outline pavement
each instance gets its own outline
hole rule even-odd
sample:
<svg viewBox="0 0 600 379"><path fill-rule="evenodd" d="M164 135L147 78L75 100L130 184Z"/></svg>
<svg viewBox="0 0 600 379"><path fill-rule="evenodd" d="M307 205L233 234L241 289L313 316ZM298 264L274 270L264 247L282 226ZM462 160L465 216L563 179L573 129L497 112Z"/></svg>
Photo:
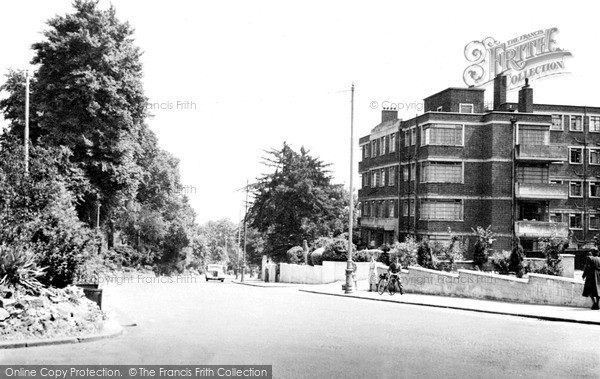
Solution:
<svg viewBox="0 0 600 379"><path fill-rule="evenodd" d="M325 295L394 303L476 312L521 317L539 319L549 321L554 321L596 325L600 325L600 310L593 310L586 308L517 303L454 297L450 297L408 293L401 295L397 293L392 296L387 293L380 295L376 292L369 292L367 280L359 281L356 290L350 294L345 294L341 287L343 282L320 285L281 283L269 283L253 278L245 280L242 284L239 280L233 280L234 283L267 288L297 288L300 292Z"/></svg>

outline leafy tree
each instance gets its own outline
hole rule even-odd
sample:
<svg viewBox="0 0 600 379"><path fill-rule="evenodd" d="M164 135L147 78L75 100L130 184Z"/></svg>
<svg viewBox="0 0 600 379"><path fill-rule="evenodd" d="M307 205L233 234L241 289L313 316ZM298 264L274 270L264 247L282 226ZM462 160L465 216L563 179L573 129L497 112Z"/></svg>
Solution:
<svg viewBox="0 0 600 379"><path fill-rule="evenodd" d="M491 251L491 247L495 239L495 233L491 229L491 225L484 229L480 226L473 230L477 237L476 242L474 246L473 261L474 265L480 270L483 270L484 266L488 261Z"/></svg>
<svg viewBox="0 0 600 379"><path fill-rule="evenodd" d="M331 184L331 176L326 165L320 160L311 156L303 147L298 153L285 142L280 150L271 149L264 161L265 166L275 171L265 175L253 186L254 202L250 210L250 225L264 235L265 253L277 261L285 260L286 253L292 246L302 246L303 240L312 241L321 236L336 236L343 232L347 224L346 218L348 207L347 193L342 186Z"/></svg>

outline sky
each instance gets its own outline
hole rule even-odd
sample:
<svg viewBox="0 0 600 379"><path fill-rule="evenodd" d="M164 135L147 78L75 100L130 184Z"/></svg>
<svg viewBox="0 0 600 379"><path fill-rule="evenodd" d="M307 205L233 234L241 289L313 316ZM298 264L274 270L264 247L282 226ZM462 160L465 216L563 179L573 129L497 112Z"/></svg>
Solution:
<svg viewBox="0 0 600 379"><path fill-rule="evenodd" d="M144 85L153 116L146 121L158 137L160 145L180 159L182 183L200 222L227 217L235 221L244 213L244 186L269 170L260 164L266 150L282 147L284 141L296 149L303 146L331 166L334 183L350 184L350 87L355 84L353 181L355 190L358 183L358 138L367 135L380 121L382 104L399 104L399 118L408 119L422 113L422 99L448 87L464 87L463 72L469 64L463 51L469 42L490 37L503 42L537 30L555 27L560 31L554 36L558 46L571 52L573 56L565 61L568 74L532 82L535 103L600 106L598 65L600 54L596 41L597 16L593 2L504 1L500 3L475 1L430 2L370 1L167 1L100 0L101 7L115 6L119 18L135 27L135 42L143 51ZM0 84L8 68L26 68L33 55L30 44L42 40L48 18L72 11L69 0L21 0L1 3L0 8ZM508 101L517 101L517 91L508 93ZM486 93L486 101L492 98L491 87Z"/></svg>

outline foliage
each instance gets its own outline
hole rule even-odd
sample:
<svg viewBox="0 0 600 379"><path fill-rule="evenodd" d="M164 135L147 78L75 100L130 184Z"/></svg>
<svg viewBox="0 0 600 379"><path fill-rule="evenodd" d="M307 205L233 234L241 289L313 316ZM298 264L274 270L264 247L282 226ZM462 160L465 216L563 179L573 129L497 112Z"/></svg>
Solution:
<svg viewBox="0 0 600 379"><path fill-rule="evenodd" d="M36 262L35 255L23 246L18 246L14 245L10 247L4 245L0 245L0 286L6 286L17 289L22 289L27 293L37 295L44 286L37 280L44 275L45 268L38 268Z"/></svg>
<svg viewBox="0 0 600 379"><path fill-rule="evenodd" d="M516 275L519 279L524 275L525 271L525 267L523 263L525 259L525 256L523 248L518 237L514 240L514 246L510 256L510 271L514 271Z"/></svg>
<svg viewBox="0 0 600 379"><path fill-rule="evenodd" d="M321 247L316 249L312 252L310 253L310 257L311 265L314 266L318 265L322 265L323 259L323 254L324 248Z"/></svg>
<svg viewBox="0 0 600 379"><path fill-rule="evenodd" d="M476 229L472 229L475 234L476 234L477 240L474 246L473 259L473 263L479 270L483 270L484 266L488 261L489 256L491 252L491 248L493 243L495 239L496 234L491 230L491 224L485 229L480 226L479 225Z"/></svg>
<svg viewBox="0 0 600 379"><path fill-rule="evenodd" d="M418 244L413 236L408 236L404 242L396 242L391 248L390 252L394 260L397 255L401 266L405 268L411 266L417 265L417 258Z"/></svg>
<svg viewBox="0 0 600 379"><path fill-rule="evenodd" d="M353 261L356 262L370 262L370 261L372 257L376 260L378 260L383 251L378 249L372 249L368 250L367 249L363 250L360 250L353 254Z"/></svg>
<svg viewBox="0 0 600 379"><path fill-rule="evenodd" d="M342 234L340 237L334 238L330 240L332 241L324 246L324 251L322 255L322 261L347 261L348 257L348 240L346 234ZM356 251L356 247L353 243L352 248L352 255L354 255Z"/></svg>
<svg viewBox="0 0 600 379"><path fill-rule="evenodd" d="M293 247L287 251L287 262L291 264L305 264L304 257L304 252L303 247L299 246L294 246L296 247Z"/></svg>
<svg viewBox="0 0 600 379"><path fill-rule="evenodd" d="M326 164L310 155L303 147L297 153L288 144L284 143L282 149L266 151L268 155L264 160L264 165L274 171L263 175L253 187L254 202L249 212L251 225L262 233L265 241L264 252L276 261L281 261L290 247L302 245L303 240L313 241L321 236L335 236L347 229L348 196L342 185L334 185Z"/></svg>
<svg viewBox="0 0 600 379"><path fill-rule="evenodd" d="M437 265L437 259L433 253L429 241L425 238L418 244L417 253L417 264L424 268L432 269L436 269Z"/></svg>
<svg viewBox="0 0 600 379"><path fill-rule="evenodd" d="M558 235L555 230L550 237L541 239L543 246L543 253L546 260L544 268L541 270L541 274L560 276L563 270L562 258L561 256L569 244L569 239Z"/></svg>
<svg viewBox="0 0 600 379"><path fill-rule="evenodd" d="M510 271L511 256L511 252L503 250L504 251L499 251L495 252L491 255L490 260L494 268L499 274L504 275L508 275Z"/></svg>

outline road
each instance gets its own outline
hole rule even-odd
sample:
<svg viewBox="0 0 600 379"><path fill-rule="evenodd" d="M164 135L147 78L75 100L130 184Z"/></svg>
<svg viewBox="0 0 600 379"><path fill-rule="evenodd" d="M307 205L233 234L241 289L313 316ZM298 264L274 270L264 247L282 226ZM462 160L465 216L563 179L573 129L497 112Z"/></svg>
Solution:
<svg viewBox="0 0 600 379"><path fill-rule="evenodd" d="M87 343L9 350L0 350L0 363L9 364L272 364L275 378L325 378L458 377L600 377L600 327L596 326L542 321L521 318L303 293L291 288L262 288L239 285L229 282L206 282L201 278L195 282L179 283L149 283L144 280L132 281L120 285L110 284L105 287L105 303L117 311L123 324L138 324L127 328L124 335L111 339Z"/></svg>

